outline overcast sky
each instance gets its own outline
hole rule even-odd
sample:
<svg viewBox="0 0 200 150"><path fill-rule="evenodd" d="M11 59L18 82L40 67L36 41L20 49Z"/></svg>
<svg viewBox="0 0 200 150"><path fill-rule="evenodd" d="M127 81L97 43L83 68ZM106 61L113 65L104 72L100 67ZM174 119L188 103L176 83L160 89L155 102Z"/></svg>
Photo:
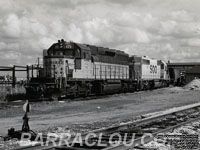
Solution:
<svg viewBox="0 0 200 150"><path fill-rule="evenodd" d="M134 55L145 55L159 59L175 61L200 61L200 54L199 50L200 46L200 0L0 0L0 61L1 65L5 65L18 64L22 65L36 63L37 57L42 55L42 50L50 47L53 43L62 38L68 41L71 41L90 44L123 50L128 53Z"/></svg>

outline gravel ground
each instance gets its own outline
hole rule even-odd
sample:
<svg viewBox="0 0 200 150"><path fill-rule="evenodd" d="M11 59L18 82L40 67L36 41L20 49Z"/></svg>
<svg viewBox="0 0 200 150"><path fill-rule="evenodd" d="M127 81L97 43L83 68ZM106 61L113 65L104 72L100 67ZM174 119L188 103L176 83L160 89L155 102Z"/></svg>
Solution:
<svg viewBox="0 0 200 150"><path fill-rule="evenodd" d="M113 125L116 125L122 122L130 121L135 119L142 115L168 109L171 108L190 104L200 102L200 91L196 90L191 90L175 87L171 88L167 88L159 89L151 91L144 91L132 93L122 94L118 94L99 99L92 100L86 101L75 101L71 102L67 101L61 101L34 103L31 105L32 109L29 115L30 119L30 125L31 129L37 132L57 132L70 131L70 133L83 132ZM21 129L22 121L22 117L24 113L22 109L22 105L16 105L8 107L3 107L0 111L0 135L6 135L7 129L13 127L17 129Z"/></svg>
<svg viewBox="0 0 200 150"><path fill-rule="evenodd" d="M77 101L71 102L65 101L57 102L47 102L35 103L31 105L32 109L29 115L30 119L30 123L31 129L36 130L40 129L41 130L57 126L67 126L77 124L90 124L94 122L111 122L115 123L120 122L123 120L133 119L137 116L143 115L145 114L167 109L169 108L181 106L198 102L200 102L200 91L189 90L175 87L176 88L169 88L159 89L152 91L145 91L133 93L121 94L110 96L106 98L92 100L86 101ZM16 106L0 109L0 135L6 134L8 128L15 127L16 129L20 129L22 124L22 118L24 113L22 109L22 105L16 105Z"/></svg>
<svg viewBox="0 0 200 150"><path fill-rule="evenodd" d="M193 136L196 135L198 135L199 137L200 133L200 121L195 121L197 122L193 122L189 124L187 124L174 130L173 132L164 133L163 135L172 135L172 137L176 135L183 136L183 137L187 135ZM152 141L144 145L144 147L158 150L173 150L175 149L172 145L165 143L167 144L164 144L165 142L161 140L159 142L155 141ZM198 144L197 143L193 141L194 143L190 145L194 146L194 144ZM188 139L182 138L187 141L187 140L191 140L192 139ZM199 143L200 145L200 142L198 138ZM188 148L191 150L193 149ZM181 148L184 149L186 148ZM195 149L197 150L196 147ZM197 149L199 150L199 148Z"/></svg>

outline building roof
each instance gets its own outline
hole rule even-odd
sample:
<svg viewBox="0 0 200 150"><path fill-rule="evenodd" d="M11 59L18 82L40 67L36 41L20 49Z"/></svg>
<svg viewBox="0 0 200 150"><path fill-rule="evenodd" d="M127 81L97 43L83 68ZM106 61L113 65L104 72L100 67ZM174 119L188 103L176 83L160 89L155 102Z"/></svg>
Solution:
<svg viewBox="0 0 200 150"><path fill-rule="evenodd" d="M196 66L186 71L187 74L200 74L200 66Z"/></svg>
<svg viewBox="0 0 200 150"><path fill-rule="evenodd" d="M175 62L173 63L168 63L168 66L198 66L196 65L200 66L200 62Z"/></svg>

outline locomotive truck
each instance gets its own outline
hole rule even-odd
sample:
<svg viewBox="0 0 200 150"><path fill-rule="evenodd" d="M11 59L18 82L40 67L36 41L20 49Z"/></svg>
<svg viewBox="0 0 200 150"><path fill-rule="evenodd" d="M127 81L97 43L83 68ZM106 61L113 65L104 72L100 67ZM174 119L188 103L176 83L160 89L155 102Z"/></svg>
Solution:
<svg viewBox="0 0 200 150"><path fill-rule="evenodd" d="M169 77L167 65L164 61L160 60L153 59L146 56L130 56L126 53L122 51L118 50L95 46L93 45L83 44L72 42L67 42L62 39L55 43L48 49L43 51L43 67L40 71L39 77L31 79L26 88L28 97L51 97L55 98L62 97L73 97L73 98L81 96L98 95L115 93L126 92L132 92L138 90L147 90L167 86L169 82Z"/></svg>

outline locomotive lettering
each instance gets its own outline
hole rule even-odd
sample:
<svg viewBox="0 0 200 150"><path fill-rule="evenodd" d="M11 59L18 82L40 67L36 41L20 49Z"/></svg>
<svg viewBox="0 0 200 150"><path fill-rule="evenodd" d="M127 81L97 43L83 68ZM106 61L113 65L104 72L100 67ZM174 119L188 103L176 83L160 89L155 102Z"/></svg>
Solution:
<svg viewBox="0 0 200 150"><path fill-rule="evenodd" d="M72 49L72 45L68 44L66 44L65 47L67 49Z"/></svg>
<svg viewBox="0 0 200 150"><path fill-rule="evenodd" d="M150 65L150 73L157 73L157 66L155 65Z"/></svg>

